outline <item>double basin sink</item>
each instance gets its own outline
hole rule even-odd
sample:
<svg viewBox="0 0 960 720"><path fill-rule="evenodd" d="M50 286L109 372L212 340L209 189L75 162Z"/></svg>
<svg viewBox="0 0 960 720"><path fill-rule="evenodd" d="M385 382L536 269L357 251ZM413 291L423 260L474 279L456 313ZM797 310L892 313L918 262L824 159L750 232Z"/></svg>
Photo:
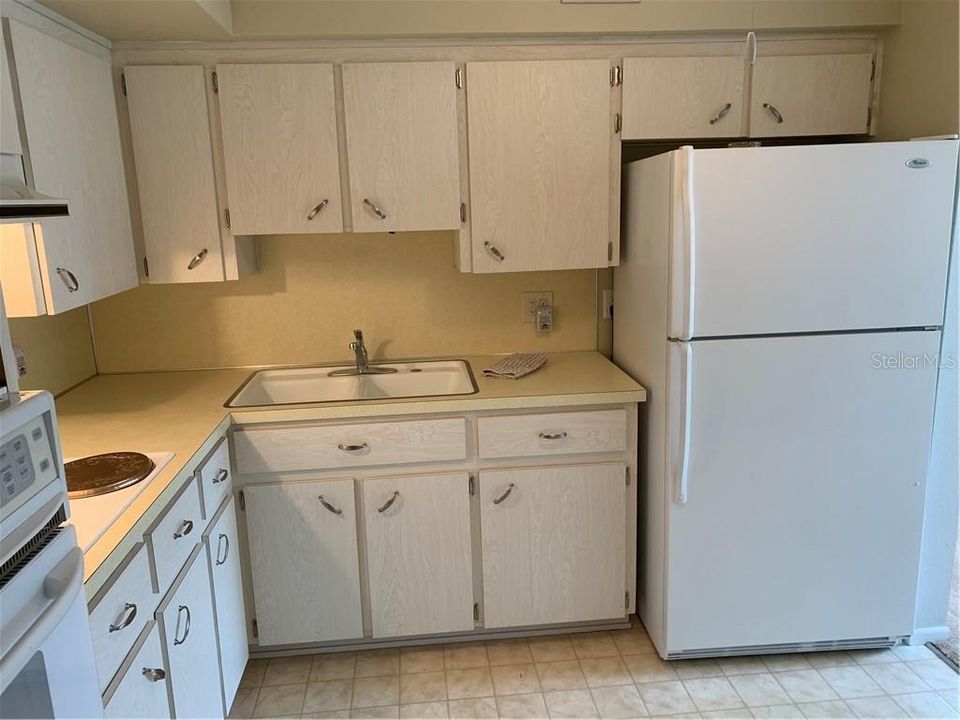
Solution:
<svg viewBox="0 0 960 720"><path fill-rule="evenodd" d="M383 374L336 374L350 371L353 365L274 369L256 371L225 404L228 408L328 402L476 394L477 389L469 363L463 360L439 360L435 361L385 363L381 366L371 364L371 368L388 367L397 371Z"/></svg>

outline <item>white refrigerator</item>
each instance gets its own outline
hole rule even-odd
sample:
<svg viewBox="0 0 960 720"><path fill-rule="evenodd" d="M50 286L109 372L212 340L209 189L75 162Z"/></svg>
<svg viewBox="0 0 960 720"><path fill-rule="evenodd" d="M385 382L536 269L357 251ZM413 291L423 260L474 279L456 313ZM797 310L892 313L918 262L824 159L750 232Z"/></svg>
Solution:
<svg viewBox="0 0 960 720"><path fill-rule="evenodd" d="M641 441L641 536L638 611L661 656L675 658L890 645L913 629L926 473L931 436L957 172L957 141L910 142L697 150L686 147L625 166L622 259L615 272L614 361L648 389Z"/></svg>

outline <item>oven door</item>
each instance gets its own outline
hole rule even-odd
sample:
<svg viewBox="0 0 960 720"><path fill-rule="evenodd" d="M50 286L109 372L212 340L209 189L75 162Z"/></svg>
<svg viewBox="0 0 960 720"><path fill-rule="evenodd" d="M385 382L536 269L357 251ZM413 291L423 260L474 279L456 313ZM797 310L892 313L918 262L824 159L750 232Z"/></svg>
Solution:
<svg viewBox="0 0 960 720"><path fill-rule="evenodd" d="M31 552L27 552L21 566L12 571L0 589L0 718L42 718L103 717L103 712L83 586L83 556L77 544L73 526L66 525L55 529L47 539Z"/></svg>

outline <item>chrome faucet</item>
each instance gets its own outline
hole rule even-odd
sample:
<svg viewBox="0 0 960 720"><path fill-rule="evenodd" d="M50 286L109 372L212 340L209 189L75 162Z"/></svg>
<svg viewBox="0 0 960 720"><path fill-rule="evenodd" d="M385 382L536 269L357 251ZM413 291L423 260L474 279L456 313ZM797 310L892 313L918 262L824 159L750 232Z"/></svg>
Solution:
<svg viewBox="0 0 960 720"><path fill-rule="evenodd" d="M368 353L364 343L362 330L354 328L353 332L355 340L347 346L355 353L355 367L336 370L329 373L330 376L359 376L366 375L396 373L398 369L394 368L379 366L370 366L368 360Z"/></svg>

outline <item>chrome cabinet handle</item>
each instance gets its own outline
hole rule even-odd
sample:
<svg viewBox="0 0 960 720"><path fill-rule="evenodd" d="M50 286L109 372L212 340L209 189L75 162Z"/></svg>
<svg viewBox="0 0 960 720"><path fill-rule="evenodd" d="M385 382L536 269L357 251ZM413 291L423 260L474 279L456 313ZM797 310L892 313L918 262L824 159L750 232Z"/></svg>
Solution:
<svg viewBox="0 0 960 720"><path fill-rule="evenodd" d="M539 438L550 441L557 440L562 440L567 438L567 431L561 431L559 432L551 432L553 433L541 432L539 434Z"/></svg>
<svg viewBox="0 0 960 720"><path fill-rule="evenodd" d="M190 534L193 530L194 524L192 520L184 520L180 525L173 535L173 539L178 539Z"/></svg>
<svg viewBox="0 0 960 720"><path fill-rule="evenodd" d="M365 197L363 201L380 219L386 219L386 214L376 205L372 201Z"/></svg>
<svg viewBox="0 0 960 720"><path fill-rule="evenodd" d="M329 198L324 198L321 202L314 207L308 214L306 220L312 220L327 206L329 202Z"/></svg>
<svg viewBox="0 0 960 720"><path fill-rule="evenodd" d="M129 626L133 621L137 614L137 608L136 604L130 603L125 603L124 607L117 619L117 620L108 627L108 632L111 633L121 630Z"/></svg>
<svg viewBox="0 0 960 720"><path fill-rule="evenodd" d="M174 645L178 645L182 644L186 641L190 631L191 621L191 615L189 607L185 605L181 605L178 607L177 620L174 636ZM184 611L186 611L183 637L179 639L180 623L181 617Z"/></svg>
<svg viewBox="0 0 960 720"><path fill-rule="evenodd" d="M193 270L204 260L208 253L208 248L203 248L191 259L187 265L187 270Z"/></svg>
<svg viewBox="0 0 960 720"><path fill-rule="evenodd" d="M501 495L493 500L493 505L498 505L505 501L510 495L515 486L514 483L510 483L507 488L505 492Z"/></svg>
<svg viewBox="0 0 960 720"><path fill-rule="evenodd" d="M399 491L395 490L392 495L383 505L378 508L378 513L383 513L391 507L395 502L400 495Z"/></svg>
<svg viewBox="0 0 960 720"><path fill-rule="evenodd" d="M358 444L353 444L341 443L337 446L339 450L346 452L356 452L368 449L369 445L365 441Z"/></svg>
<svg viewBox="0 0 960 720"><path fill-rule="evenodd" d="M79 282L75 274L67 268L57 267L56 272L67 287L68 292L76 292L79 288Z"/></svg>
<svg viewBox="0 0 960 720"><path fill-rule="evenodd" d="M724 106L709 122L711 125L715 124L724 118L728 114L732 107L732 104L728 102Z"/></svg>
<svg viewBox="0 0 960 720"><path fill-rule="evenodd" d="M160 668L149 668L143 667L142 672L143 676L147 679L154 682L163 681L166 677L166 673L164 669Z"/></svg>
<svg viewBox="0 0 960 720"><path fill-rule="evenodd" d="M494 245L487 241L484 241L484 248L495 258L500 262L504 261L505 257L503 253Z"/></svg>
<svg viewBox="0 0 960 720"><path fill-rule="evenodd" d="M766 110L771 114L778 124L782 124L784 121L783 117L776 107L768 103L763 103L762 107Z"/></svg>
<svg viewBox="0 0 960 720"><path fill-rule="evenodd" d="M218 536L218 542L217 553L215 563L218 566L222 565L226 562L229 552L230 545L229 538L227 535L220 533ZM221 547L223 547L223 554L221 559L220 552Z"/></svg>
<svg viewBox="0 0 960 720"><path fill-rule="evenodd" d="M333 514L338 515L343 515L343 510L337 508L325 499L323 495L319 495L318 498L323 507Z"/></svg>
<svg viewBox="0 0 960 720"><path fill-rule="evenodd" d="M226 480L229 474L228 470L224 468L220 468L216 476L212 481L213 484L218 484Z"/></svg>

